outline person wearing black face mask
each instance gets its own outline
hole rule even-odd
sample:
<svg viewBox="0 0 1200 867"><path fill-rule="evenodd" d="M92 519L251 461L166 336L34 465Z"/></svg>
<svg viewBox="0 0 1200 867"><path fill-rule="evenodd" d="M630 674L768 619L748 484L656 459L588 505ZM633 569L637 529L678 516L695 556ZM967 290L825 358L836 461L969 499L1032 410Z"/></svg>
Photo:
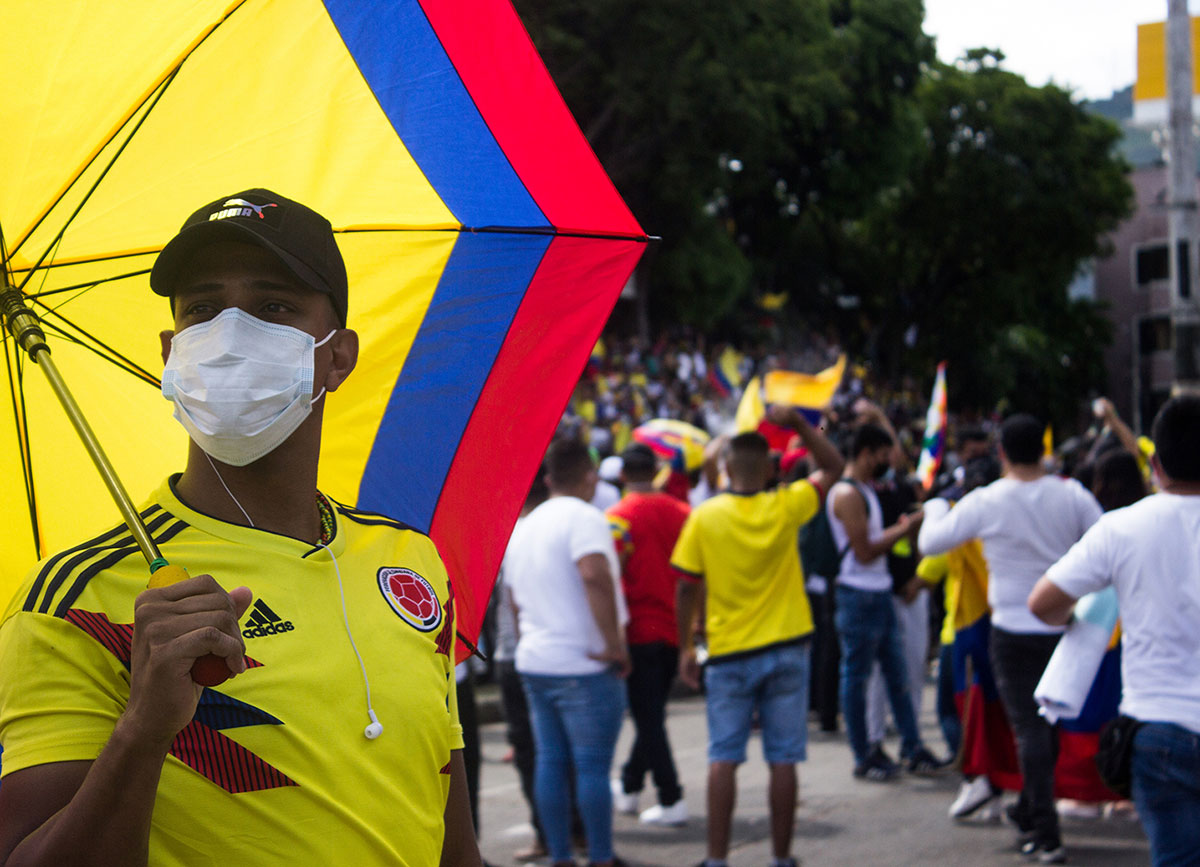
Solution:
<svg viewBox="0 0 1200 867"><path fill-rule="evenodd" d="M866 685L874 662L879 661L892 710L902 739L901 756L910 772L924 774L936 770L939 764L921 742L891 596L892 582L885 557L899 539L912 536L920 525L922 514L901 515L895 523L885 529L880 501L870 482L890 469L896 443L891 433L876 423L865 422L854 431L850 446L850 457L842 480L831 491L826 507L834 540L842 554L836 588L836 623L842 657L840 677L840 699L855 764L854 777L880 782L894 776L899 768L880 753L871 753L867 735L865 705Z"/></svg>
<svg viewBox="0 0 1200 867"><path fill-rule="evenodd" d="M924 692L930 636L929 599L925 582L916 577L917 553L913 539L903 535L886 554L887 569L891 579L892 604L896 614L898 632L905 659L911 699L915 713L919 715ZM876 467L873 489L880 502L884 526L892 526L903 515L917 508L919 501L918 493L905 471L905 464L881 463ZM871 753L891 763L883 747L886 730L887 698L880 666L875 664L868 683L866 719Z"/></svg>

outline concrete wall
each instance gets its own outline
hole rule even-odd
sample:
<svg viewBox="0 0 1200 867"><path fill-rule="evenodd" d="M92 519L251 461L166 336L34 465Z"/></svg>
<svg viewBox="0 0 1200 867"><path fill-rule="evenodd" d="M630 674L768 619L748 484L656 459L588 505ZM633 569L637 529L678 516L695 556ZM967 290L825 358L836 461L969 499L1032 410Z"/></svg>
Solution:
<svg viewBox="0 0 1200 867"><path fill-rule="evenodd" d="M1158 349L1145 345L1139 346L1139 337L1153 336L1154 328L1144 320L1170 315L1170 287L1168 279L1151 279L1138 283L1138 253L1159 246L1166 247L1168 236L1168 221L1166 207L1167 169L1162 164L1135 169L1129 177L1135 192L1135 213L1108 237L1113 252L1095 263L1095 291L1097 300L1106 304L1113 326L1113 341L1105 355L1109 384L1108 394L1123 417L1132 424L1140 423L1139 432L1147 428L1163 394L1169 388L1173 372L1173 358L1168 346Z"/></svg>

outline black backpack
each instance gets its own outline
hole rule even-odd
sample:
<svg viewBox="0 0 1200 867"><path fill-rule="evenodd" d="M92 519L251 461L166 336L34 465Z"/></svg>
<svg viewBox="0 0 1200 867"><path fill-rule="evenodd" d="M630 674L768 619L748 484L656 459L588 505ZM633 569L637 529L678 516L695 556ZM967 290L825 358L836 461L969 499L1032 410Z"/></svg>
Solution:
<svg viewBox="0 0 1200 867"><path fill-rule="evenodd" d="M806 576L821 576L831 580L839 573L841 560L845 552L840 552L835 543L826 510L822 507L815 516L801 528L799 538L800 555L803 568Z"/></svg>

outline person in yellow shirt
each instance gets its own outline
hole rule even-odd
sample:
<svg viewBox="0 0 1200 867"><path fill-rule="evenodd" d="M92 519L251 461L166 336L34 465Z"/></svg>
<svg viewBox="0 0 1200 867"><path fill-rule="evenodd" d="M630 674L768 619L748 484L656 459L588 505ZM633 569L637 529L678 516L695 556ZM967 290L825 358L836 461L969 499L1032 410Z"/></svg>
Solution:
<svg viewBox="0 0 1200 867"><path fill-rule="evenodd" d="M330 223L312 210L265 189L225 196L195 212L155 261L150 287L171 300L175 330L163 332L164 390L191 439L185 470L165 481L141 513L166 559L207 573L151 590L128 531L122 526L39 563L4 615L0 631L0 731L4 776L0 791L0 862L10 865L69 863L156 865L301 863L479 867L481 862L471 825L453 680L454 600L443 563L429 537L388 518L332 503L316 487L325 392L335 391L356 367L359 341L346 326L348 280ZM209 655L233 679L203 688L192 677L193 664Z"/></svg>
<svg viewBox="0 0 1200 867"><path fill-rule="evenodd" d="M805 760L809 670L809 640L813 628L798 551L798 530L817 513L826 492L842 473L843 461L837 449L795 410L774 407L771 420L797 431L818 469L810 478L767 490L772 469L766 440L758 433L744 433L729 440L724 452L730 488L696 507L686 521L670 560L674 567L693 579L679 582L677 613L680 635L680 680L694 687L699 685L699 662L695 645L695 615L703 599L708 654L705 672L709 742L707 867L723 867L729 848L737 766L744 761L752 719L756 711L762 724L764 757L770 767L769 796L773 853L777 867L796 864L790 854L797 789L796 762Z"/></svg>

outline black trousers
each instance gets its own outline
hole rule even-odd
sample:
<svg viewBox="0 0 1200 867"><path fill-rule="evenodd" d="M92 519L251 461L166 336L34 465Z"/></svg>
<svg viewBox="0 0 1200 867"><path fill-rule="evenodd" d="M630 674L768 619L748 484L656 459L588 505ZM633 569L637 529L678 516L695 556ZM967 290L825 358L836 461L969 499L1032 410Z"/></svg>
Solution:
<svg viewBox="0 0 1200 867"><path fill-rule="evenodd" d="M536 814L534 788L535 747L527 702L520 678L512 661L497 661L495 665L506 723L506 738L513 750L513 760L519 776L521 790L530 810L530 821L535 830L538 841L544 844L543 833Z"/></svg>
<svg viewBox="0 0 1200 867"><path fill-rule="evenodd" d="M840 650L834 618L835 612L835 597L832 578L827 593L811 593L809 597L814 623L810 680L810 705L817 712L821 730L829 732L836 731L838 727Z"/></svg>
<svg viewBox="0 0 1200 867"><path fill-rule="evenodd" d="M625 792L633 793L642 790L647 770L651 775L661 804L668 807L680 800L682 794L665 727L666 705L670 688L678 669L678 649L663 642L630 645L632 670L627 680L629 710L635 726L635 737L629 757L622 769L622 782Z"/></svg>
<svg viewBox="0 0 1200 867"><path fill-rule="evenodd" d="M478 789L481 757L478 721L473 675L469 674L466 679L456 683L456 695L460 724L462 728L464 745L463 756L471 813L476 835L479 830L478 797Z"/></svg>
<svg viewBox="0 0 1200 867"><path fill-rule="evenodd" d="M1012 633L992 626L990 640L990 652L997 689L1014 734L1023 784L1016 808L1017 819L1023 830L1032 830L1038 840L1057 843L1059 839L1059 824L1054 797L1054 769L1058 754L1058 732L1039 713L1034 691L1058 643L1059 635Z"/></svg>

